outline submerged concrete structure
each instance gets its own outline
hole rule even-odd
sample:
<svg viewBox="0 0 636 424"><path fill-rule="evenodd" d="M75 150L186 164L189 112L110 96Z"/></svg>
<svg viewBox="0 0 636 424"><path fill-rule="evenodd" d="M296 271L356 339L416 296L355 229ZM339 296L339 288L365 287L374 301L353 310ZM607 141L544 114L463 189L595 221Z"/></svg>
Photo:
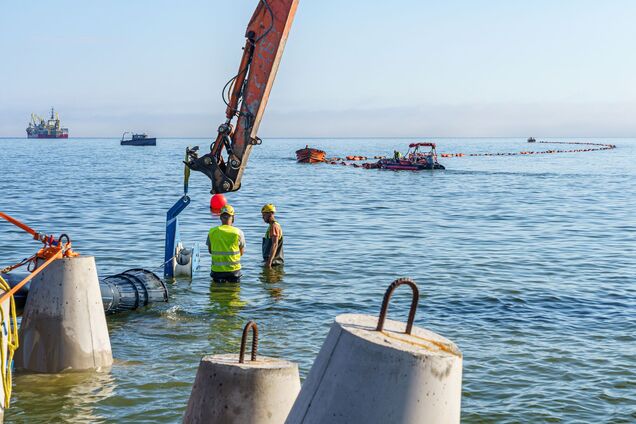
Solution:
<svg viewBox="0 0 636 424"><path fill-rule="evenodd" d="M25 307L19 332L20 346L15 356L16 368L45 373L55 373L65 370L98 370L110 367L113 361L111 347L94 258L90 256L79 256L55 260L32 280L28 298Z"/></svg>

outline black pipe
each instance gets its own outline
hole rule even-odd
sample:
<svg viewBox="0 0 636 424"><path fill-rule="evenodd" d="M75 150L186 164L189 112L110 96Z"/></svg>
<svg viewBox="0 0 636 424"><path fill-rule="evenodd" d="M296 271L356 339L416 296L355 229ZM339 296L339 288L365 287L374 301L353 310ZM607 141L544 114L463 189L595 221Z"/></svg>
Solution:
<svg viewBox="0 0 636 424"><path fill-rule="evenodd" d="M100 286L105 314L113 314L118 312L134 310L140 307L156 302L168 302L168 289L164 282L155 274L150 271L138 268L139 269L131 269L115 275L105 277L100 279Z"/></svg>
<svg viewBox="0 0 636 424"><path fill-rule="evenodd" d="M168 302L168 289L164 282L154 273L144 269L136 268L117 274L99 278L100 289L105 313L110 314L126 311L131 311L155 302ZM30 281L14 294L17 313L21 314L26 303L31 282ZM26 275L8 273L10 274L2 274L12 288L18 284Z"/></svg>

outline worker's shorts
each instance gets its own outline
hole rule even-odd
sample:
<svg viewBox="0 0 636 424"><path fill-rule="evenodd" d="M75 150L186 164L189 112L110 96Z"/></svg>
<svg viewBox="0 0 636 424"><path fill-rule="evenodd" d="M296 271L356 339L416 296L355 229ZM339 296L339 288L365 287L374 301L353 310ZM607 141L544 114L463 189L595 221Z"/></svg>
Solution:
<svg viewBox="0 0 636 424"><path fill-rule="evenodd" d="M239 283L242 275L240 271L228 272L217 272L211 271L211 277L215 283Z"/></svg>

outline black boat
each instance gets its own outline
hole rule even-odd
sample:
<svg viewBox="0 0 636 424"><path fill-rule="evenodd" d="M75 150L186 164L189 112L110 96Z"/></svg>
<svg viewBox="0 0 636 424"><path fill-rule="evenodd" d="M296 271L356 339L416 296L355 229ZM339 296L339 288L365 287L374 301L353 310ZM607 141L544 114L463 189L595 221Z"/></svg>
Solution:
<svg viewBox="0 0 636 424"><path fill-rule="evenodd" d="M527 141L528 143L532 143L536 142L536 139L532 137L528 138Z"/></svg>
<svg viewBox="0 0 636 424"><path fill-rule="evenodd" d="M122 145L143 146L156 146L156 138L149 138L146 133L140 134L136 134L128 132L125 132L122 137L120 144ZM131 138L126 140L126 134L131 134Z"/></svg>

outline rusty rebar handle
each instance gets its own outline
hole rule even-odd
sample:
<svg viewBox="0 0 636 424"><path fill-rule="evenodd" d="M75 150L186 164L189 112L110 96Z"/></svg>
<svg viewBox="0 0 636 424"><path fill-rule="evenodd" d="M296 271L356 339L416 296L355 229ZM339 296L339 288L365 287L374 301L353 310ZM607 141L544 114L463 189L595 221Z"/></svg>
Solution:
<svg viewBox="0 0 636 424"><path fill-rule="evenodd" d="M250 329L252 329L252 341L251 358L251 362L256 360L258 344L258 329L257 325L255 321L249 321L244 328L242 336L239 357L239 363L244 363L245 349L246 347L247 337Z"/></svg>
<svg viewBox="0 0 636 424"><path fill-rule="evenodd" d="M407 284L411 287L413 296L410 309L405 334L411 334L419 299L419 290L415 282L409 278L401 278L394 281L387 289L384 296L376 330L377 331L382 331L384 326L388 308L388 304L395 289L401 285Z"/></svg>

